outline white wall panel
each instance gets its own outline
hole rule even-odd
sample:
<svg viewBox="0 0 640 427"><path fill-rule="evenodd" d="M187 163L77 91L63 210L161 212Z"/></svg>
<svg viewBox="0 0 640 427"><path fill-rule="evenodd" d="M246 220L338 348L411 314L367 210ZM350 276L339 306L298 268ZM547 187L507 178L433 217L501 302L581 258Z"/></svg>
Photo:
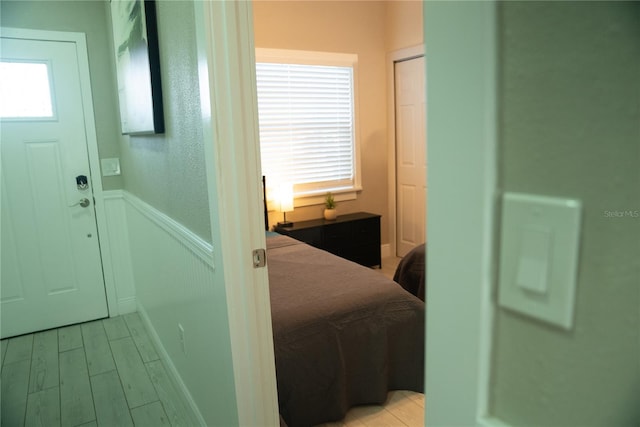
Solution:
<svg viewBox="0 0 640 427"><path fill-rule="evenodd" d="M225 292L221 269L214 269L212 246L177 222L133 195L125 191L124 195L130 254L137 305L160 348L170 369L177 378L176 383L188 397L195 411L200 414L201 422L210 425L233 425L237 414L234 396L233 371L227 367L232 366ZM184 331L184 340L179 335L179 325Z"/></svg>
<svg viewBox="0 0 640 427"><path fill-rule="evenodd" d="M117 314L124 314L136 311L136 300L128 232L128 227L125 207L124 194L121 190L103 191L104 210L107 221L108 234L105 238L108 240L110 252L110 264L105 263L104 268L111 268L110 275L105 272L105 277L111 277L115 285L117 309ZM100 239L105 239L102 235ZM103 252L103 259L105 255Z"/></svg>

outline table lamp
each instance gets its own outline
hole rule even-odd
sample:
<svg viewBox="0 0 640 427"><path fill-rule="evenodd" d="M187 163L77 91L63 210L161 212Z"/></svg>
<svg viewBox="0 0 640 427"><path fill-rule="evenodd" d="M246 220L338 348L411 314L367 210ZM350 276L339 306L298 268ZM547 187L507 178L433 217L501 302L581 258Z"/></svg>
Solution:
<svg viewBox="0 0 640 427"><path fill-rule="evenodd" d="M290 212L294 210L294 204L293 185L289 183L283 183L278 186L276 197L276 201L279 212L283 212L283 221L277 223L278 226L285 227L292 227L293 223L286 220L286 212Z"/></svg>

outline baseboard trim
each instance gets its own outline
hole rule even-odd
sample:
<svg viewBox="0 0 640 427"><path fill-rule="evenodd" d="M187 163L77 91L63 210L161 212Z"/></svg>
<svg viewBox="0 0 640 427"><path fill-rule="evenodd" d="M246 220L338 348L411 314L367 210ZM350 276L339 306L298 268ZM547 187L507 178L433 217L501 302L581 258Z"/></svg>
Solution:
<svg viewBox="0 0 640 427"><path fill-rule="evenodd" d="M389 244L382 244L381 247L381 257L383 258L390 257L391 255L391 245Z"/></svg>
<svg viewBox="0 0 640 427"><path fill-rule="evenodd" d="M215 268L213 262L213 249L212 245L201 238L184 226L132 194L128 192L124 191L124 198L126 202L140 212L140 213L160 227L170 235L185 246L213 268Z"/></svg>
<svg viewBox="0 0 640 427"><path fill-rule="evenodd" d="M167 369L167 373L174 385L183 395L187 404L201 427L206 427L206 422L203 417L191 394L183 381L176 368L164 347L146 311L142 305L138 304L137 309L139 315L143 322L146 329Z"/></svg>
<svg viewBox="0 0 640 427"><path fill-rule="evenodd" d="M118 300L118 310L120 315L136 312L137 310L137 301L135 296L131 297L123 298Z"/></svg>

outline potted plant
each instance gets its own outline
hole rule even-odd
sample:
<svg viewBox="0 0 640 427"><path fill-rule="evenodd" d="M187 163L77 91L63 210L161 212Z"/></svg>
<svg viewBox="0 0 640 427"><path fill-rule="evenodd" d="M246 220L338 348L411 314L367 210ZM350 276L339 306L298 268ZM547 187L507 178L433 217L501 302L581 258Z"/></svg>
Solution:
<svg viewBox="0 0 640 427"><path fill-rule="evenodd" d="M331 192L328 192L325 197L325 201L324 218L327 220L335 220L337 215L336 207L336 203L335 202L334 197Z"/></svg>

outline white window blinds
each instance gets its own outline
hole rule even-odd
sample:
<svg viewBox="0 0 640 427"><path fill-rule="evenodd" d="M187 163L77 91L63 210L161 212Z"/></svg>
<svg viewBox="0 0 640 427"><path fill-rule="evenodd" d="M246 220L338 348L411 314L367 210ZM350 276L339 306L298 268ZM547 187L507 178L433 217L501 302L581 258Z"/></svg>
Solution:
<svg viewBox="0 0 640 427"><path fill-rule="evenodd" d="M355 147L353 67L264 62L258 62L256 66L261 153L263 173L271 183L282 182L292 182L297 196L333 190L355 188Z"/></svg>

